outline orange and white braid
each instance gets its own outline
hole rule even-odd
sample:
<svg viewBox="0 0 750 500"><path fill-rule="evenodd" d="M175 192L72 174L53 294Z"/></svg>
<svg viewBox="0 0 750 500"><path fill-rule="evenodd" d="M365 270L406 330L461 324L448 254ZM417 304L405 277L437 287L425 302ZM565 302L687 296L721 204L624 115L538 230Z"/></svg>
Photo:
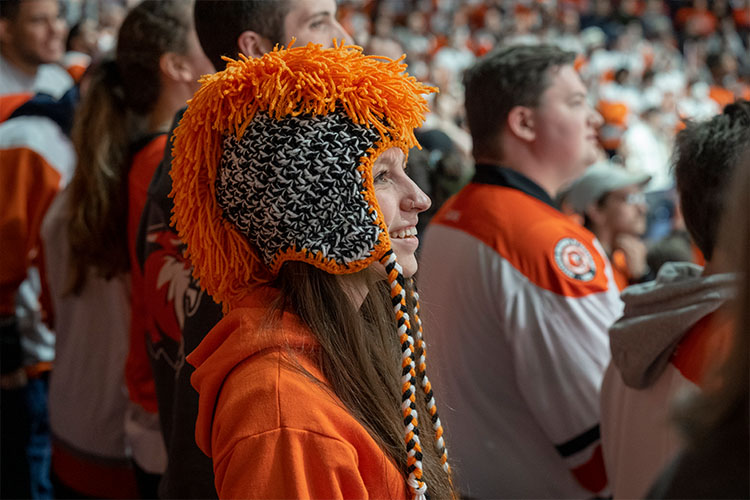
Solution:
<svg viewBox="0 0 750 500"><path fill-rule="evenodd" d="M410 325L406 302L405 281L401 267L397 262L393 250L388 250L380 261L385 267L391 289L391 297L397 322L398 333L402 351L402 414L404 418L405 430L404 438L407 452L407 483L414 494L415 500L426 500L427 486L423 478L422 458L422 450L419 437L418 418L415 399L415 389L416 377L413 338L409 335Z"/></svg>

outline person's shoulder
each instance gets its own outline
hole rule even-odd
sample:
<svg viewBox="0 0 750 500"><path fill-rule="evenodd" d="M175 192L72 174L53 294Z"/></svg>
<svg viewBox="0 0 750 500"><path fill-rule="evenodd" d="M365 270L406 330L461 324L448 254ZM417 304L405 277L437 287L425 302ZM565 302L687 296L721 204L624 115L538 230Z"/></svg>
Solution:
<svg viewBox="0 0 750 500"><path fill-rule="evenodd" d="M259 351L240 363L226 376L220 396L225 410L232 408L231 412L241 412L245 436L252 436L279 429L295 429L300 432L307 432L339 439L351 432L352 427L361 427L345 409L311 359L301 352L293 352L282 346L276 346Z"/></svg>
<svg viewBox="0 0 750 500"><path fill-rule="evenodd" d="M58 172L63 180L63 185L67 183L72 174L75 163L75 154L72 143L55 121L48 117L31 115L15 117L0 124L0 149L5 151L0 161L18 162L14 155L7 153L11 150L24 151L33 155Z"/></svg>
<svg viewBox="0 0 750 500"><path fill-rule="evenodd" d="M605 272L606 262L596 244L594 235L579 224L546 202L516 189L490 185L471 184L446 204L436 216L432 223L462 231L491 248L501 258L512 266L533 285L560 295L578 297L608 290L609 282Z"/></svg>
<svg viewBox="0 0 750 500"><path fill-rule="evenodd" d="M59 99L63 94L73 86L75 82L68 72L61 66L57 64L42 64L38 70L33 90L38 92L47 94Z"/></svg>
<svg viewBox="0 0 750 500"><path fill-rule="evenodd" d="M542 201L517 189L492 184L470 183L444 204L432 220L430 225L440 225L454 228L471 235L493 247L499 242L516 238L519 234L535 226L541 220L543 220L558 212L553 208Z"/></svg>
<svg viewBox="0 0 750 500"><path fill-rule="evenodd" d="M610 286L609 279L606 274L607 262L598 247L594 236L587 230L566 216L558 212L539 219L534 223L530 223L517 239L516 255L519 261L517 265L531 281L541 288L566 297L580 297L594 293L605 292Z"/></svg>

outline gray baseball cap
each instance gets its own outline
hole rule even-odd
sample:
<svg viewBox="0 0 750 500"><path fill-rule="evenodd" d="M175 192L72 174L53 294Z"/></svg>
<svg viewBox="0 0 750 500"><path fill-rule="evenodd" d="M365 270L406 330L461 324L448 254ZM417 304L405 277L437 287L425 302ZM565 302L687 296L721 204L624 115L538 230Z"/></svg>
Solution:
<svg viewBox="0 0 750 500"><path fill-rule="evenodd" d="M566 201L575 212L582 213L589 204L599 199L610 192L633 185L645 186L651 179L650 175L643 173L634 173L610 162L602 162L589 167L583 175L569 186L564 195Z"/></svg>

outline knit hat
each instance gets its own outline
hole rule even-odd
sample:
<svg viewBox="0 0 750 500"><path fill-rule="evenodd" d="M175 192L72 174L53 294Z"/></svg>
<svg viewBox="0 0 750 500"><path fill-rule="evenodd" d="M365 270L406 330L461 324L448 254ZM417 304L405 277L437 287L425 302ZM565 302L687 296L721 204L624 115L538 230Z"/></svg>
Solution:
<svg viewBox="0 0 750 500"><path fill-rule="evenodd" d="M571 184L569 188L565 190L564 197L566 201L576 213L583 214L589 204L598 200L608 193L633 185L644 187L651 179L650 175L643 173L634 173L609 162L602 162L589 167L583 175Z"/></svg>
<svg viewBox="0 0 750 500"><path fill-rule="evenodd" d="M415 363L415 349L424 351L417 299L411 316L417 327L414 340L406 304L406 282L393 250L375 194L371 167L381 153L394 146L406 153L417 144L413 130L422 124L427 107L423 95L436 91L406 74L403 61L364 55L359 47L341 45L328 49L310 43L304 47L277 48L260 58L229 61L224 71L206 76L175 131L172 170L174 207L173 222L187 247L199 283L229 311L254 286L274 278L285 261L302 261L333 274L355 273L380 260L386 267L402 350L402 413L404 417L408 483L417 499L424 496L427 486L422 478L421 449L415 402L416 372L420 374L444 468L449 473L441 425L425 370L424 355Z"/></svg>

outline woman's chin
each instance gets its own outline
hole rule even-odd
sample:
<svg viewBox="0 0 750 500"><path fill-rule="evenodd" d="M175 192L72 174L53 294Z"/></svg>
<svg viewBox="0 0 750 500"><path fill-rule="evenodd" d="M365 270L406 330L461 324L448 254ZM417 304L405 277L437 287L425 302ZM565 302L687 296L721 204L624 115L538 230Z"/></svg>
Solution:
<svg viewBox="0 0 750 500"><path fill-rule="evenodd" d="M402 268L403 275L407 278L411 277L416 273L418 266L415 253L419 245L419 241L417 237L411 237L407 238L392 238L391 242L393 250L396 256L397 261Z"/></svg>

